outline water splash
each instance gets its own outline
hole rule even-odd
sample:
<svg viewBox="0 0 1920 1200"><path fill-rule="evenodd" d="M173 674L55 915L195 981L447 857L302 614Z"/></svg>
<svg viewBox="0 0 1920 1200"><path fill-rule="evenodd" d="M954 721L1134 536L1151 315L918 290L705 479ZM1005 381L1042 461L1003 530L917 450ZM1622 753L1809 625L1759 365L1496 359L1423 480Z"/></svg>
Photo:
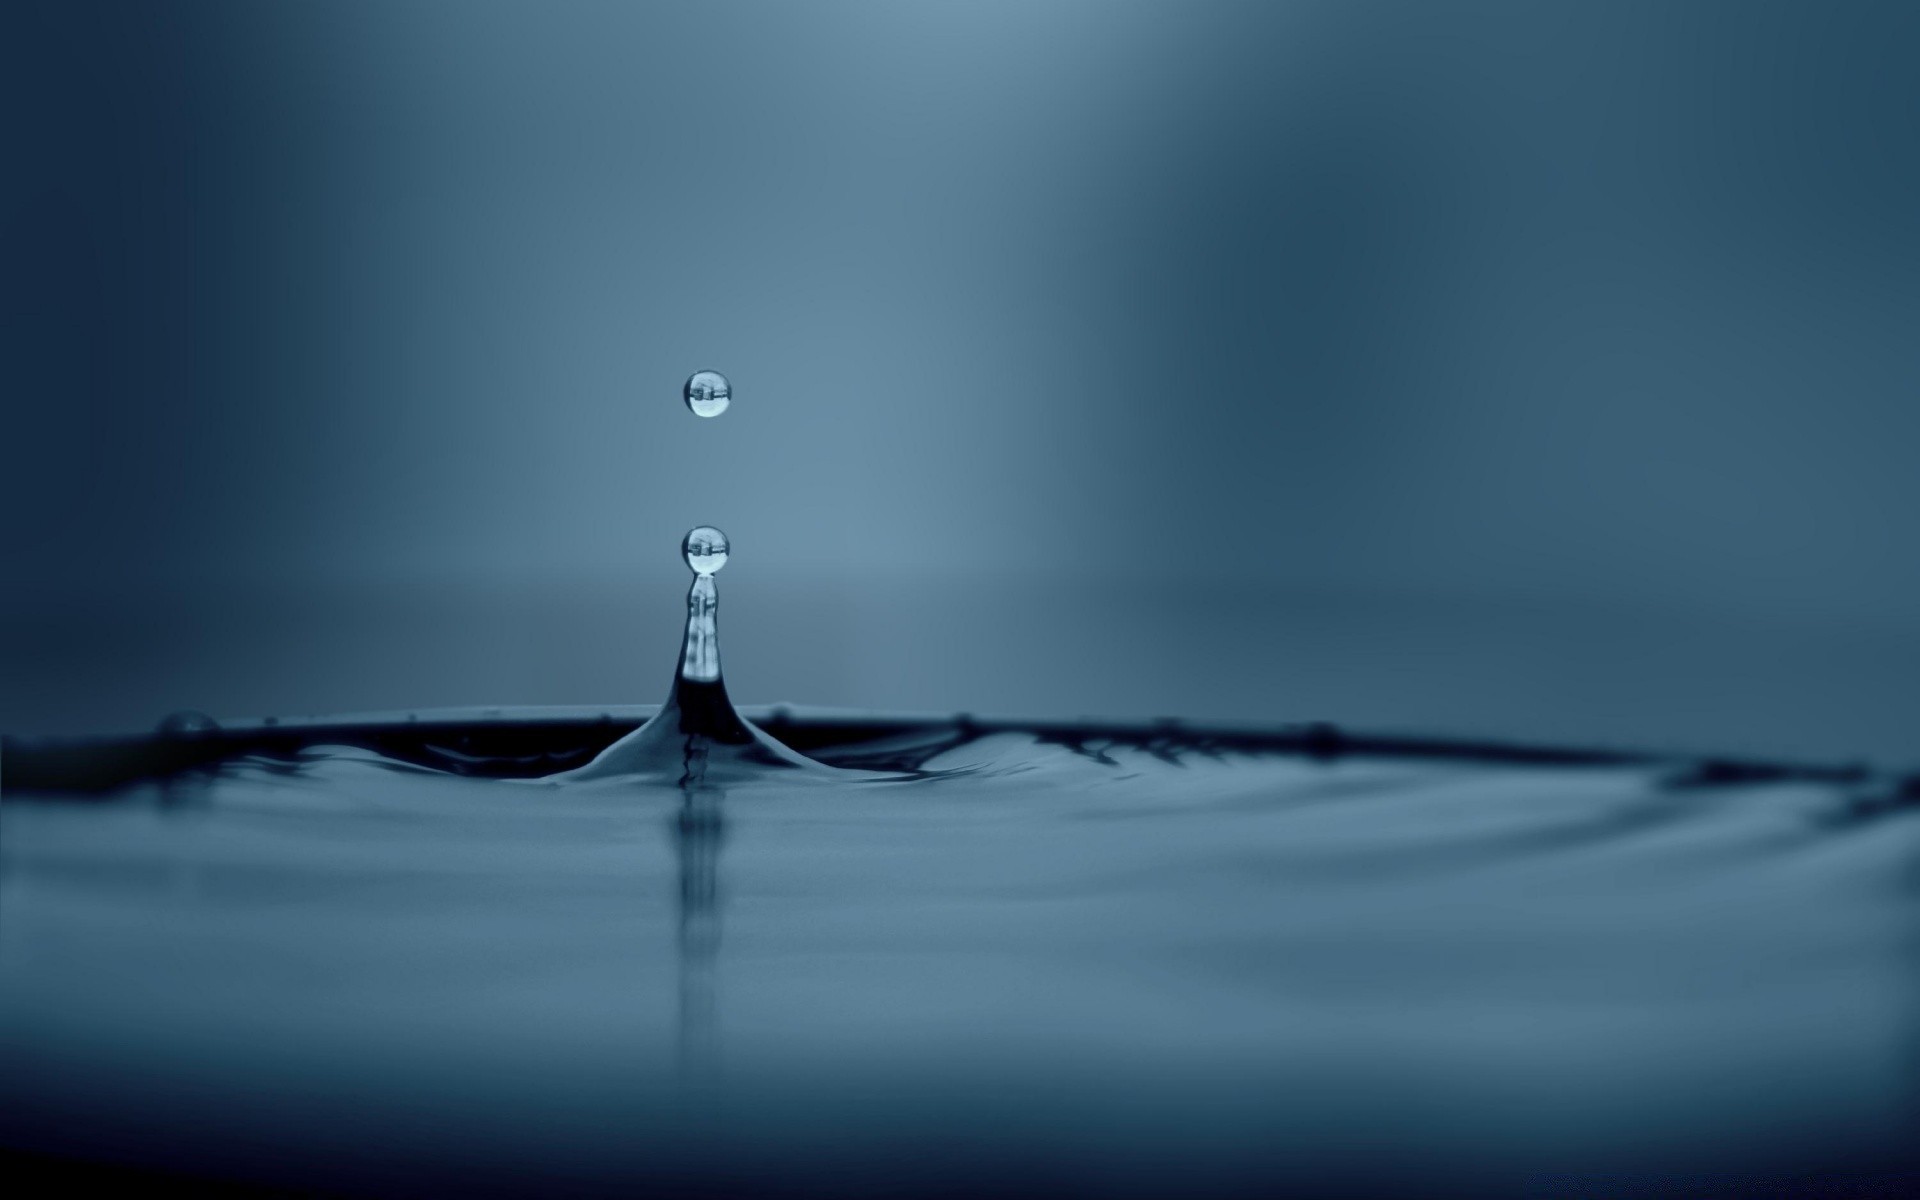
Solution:
<svg viewBox="0 0 1920 1200"><path fill-rule="evenodd" d="M682 556L696 576L688 596L688 619L681 660L680 678L701 683L717 683L721 677L716 616L718 603L717 586L712 576L724 566L728 558L729 544L724 532L709 526L701 526L689 531L682 543Z"/></svg>
<svg viewBox="0 0 1920 1200"><path fill-rule="evenodd" d="M719 372L708 370L700 370L691 375L683 386L683 397L690 411L703 418L712 418L726 411L731 402L731 386L729 380Z"/></svg>
<svg viewBox="0 0 1920 1200"><path fill-rule="evenodd" d="M728 561L731 545L722 530L700 525L686 533L680 550L694 578L688 594L687 620L677 670L666 702L653 718L582 767L548 777L552 781L571 782L620 778L675 782L682 787L757 776L769 768L803 768L814 773L863 774L826 767L789 749L740 716L728 696L721 669L717 624L718 594L714 576Z"/></svg>
<svg viewBox="0 0 1920 1200"><path fill-rule="evenodd" d="M678 667L667 700L656 716L582 767L547 778L570 782L619 778L661 782L673 779L682 789L760 775L768 768L800 768L812 773L848 776L867 773L827 767L791 750L741 717L727 694L721 670L717 625L718 593L714 577L729 561L730 543L723 531L703 524L688 531L681 543L682 556L695 577L688 593L688 613ZM682 389L688 409L704 419L717 416L730 406L732 385L719 371L694 371Z"/></svg>

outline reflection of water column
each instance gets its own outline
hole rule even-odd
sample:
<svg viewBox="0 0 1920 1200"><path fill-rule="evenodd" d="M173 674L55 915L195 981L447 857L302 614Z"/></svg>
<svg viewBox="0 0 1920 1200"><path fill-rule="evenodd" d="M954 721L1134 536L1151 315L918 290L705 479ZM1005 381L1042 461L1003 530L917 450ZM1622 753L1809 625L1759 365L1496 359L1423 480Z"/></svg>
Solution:
<svg viewBox="0 0 1920 1200"><path fill-rule="evenodd" d="M702 1081L714 1076L718 1057L715 968L720 932L717 898L717 866L724 829L721 808L725 792L701 781L704 764L690 756L682 783L683 803L673 822L674 843L679 873L678 927L679 984L679 1065L683 1081Z"/></svg>

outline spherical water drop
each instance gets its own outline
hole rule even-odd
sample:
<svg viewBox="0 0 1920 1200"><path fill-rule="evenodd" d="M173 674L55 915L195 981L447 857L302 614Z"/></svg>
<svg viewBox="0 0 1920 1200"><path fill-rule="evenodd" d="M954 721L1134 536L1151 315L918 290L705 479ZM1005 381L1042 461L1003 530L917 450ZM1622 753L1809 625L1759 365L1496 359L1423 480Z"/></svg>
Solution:
<svg viewBox="0 0 1920 1200"><path fill-rule="evenodd" d="M702 526L690 530L685 536L682 547L683 555L690 568L699 576L711 576L725 566L729 553L729 543L725 534L717 528Z"/></svg>
<svg viewBox="0 0 1920 1200"><path fill-rule="evenodd" d="M701 369L689 377L683 388L683 395L688 408L698 416L705 418L715 417L725 411L730 405L731 385L725 376L715 371Z"/></svg>

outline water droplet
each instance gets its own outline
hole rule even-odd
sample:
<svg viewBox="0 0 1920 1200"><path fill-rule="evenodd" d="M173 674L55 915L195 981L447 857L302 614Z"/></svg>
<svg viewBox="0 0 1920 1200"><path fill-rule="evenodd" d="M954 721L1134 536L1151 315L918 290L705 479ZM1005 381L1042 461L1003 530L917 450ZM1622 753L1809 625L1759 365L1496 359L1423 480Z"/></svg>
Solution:
<svg viewBox="0 0 1920 1200"><path fill-rule="evenodd" d="M731 384L723 374L709 370L700 370L691 375L684 384L683 395L688 408L698 416L706 418L714 417L724 412L729 407L731 398Z"/></svg>
<svg viewBox="0 0 1920 1200"><path fill-rule="evenodd" d="M717 528L702 526L690 530L684 537L682 547L683 556L689 567L699 576L711 576L725 566L729 555L729 543L725 534Z"/></svg>

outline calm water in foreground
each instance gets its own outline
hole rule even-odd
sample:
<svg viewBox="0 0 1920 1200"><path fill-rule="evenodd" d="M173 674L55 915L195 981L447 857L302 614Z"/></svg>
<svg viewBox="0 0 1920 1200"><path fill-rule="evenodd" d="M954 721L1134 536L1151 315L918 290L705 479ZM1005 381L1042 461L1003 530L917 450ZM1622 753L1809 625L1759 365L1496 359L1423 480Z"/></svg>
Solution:
<svg viewBox="0 0 1920 1200"><path fill-rule="evenodd" d="M0 1140L49 1153L318 1188L962 1190L993 1183L1040 1191L1262 1190L1276 1185L1575 1194L1597 1181L1662 1190L1676 1178L1895 1173L1920 1107L1920 813L1909 807L1861 817L1852 791L1814 783L1679 787L1653 767L1582 768L1063 746L1003 733L927 763L936 777L847 782L780 775L696 790L627 784L561 787L440 776L341 748L86 802L12 794L0 809Z"/></svg>

